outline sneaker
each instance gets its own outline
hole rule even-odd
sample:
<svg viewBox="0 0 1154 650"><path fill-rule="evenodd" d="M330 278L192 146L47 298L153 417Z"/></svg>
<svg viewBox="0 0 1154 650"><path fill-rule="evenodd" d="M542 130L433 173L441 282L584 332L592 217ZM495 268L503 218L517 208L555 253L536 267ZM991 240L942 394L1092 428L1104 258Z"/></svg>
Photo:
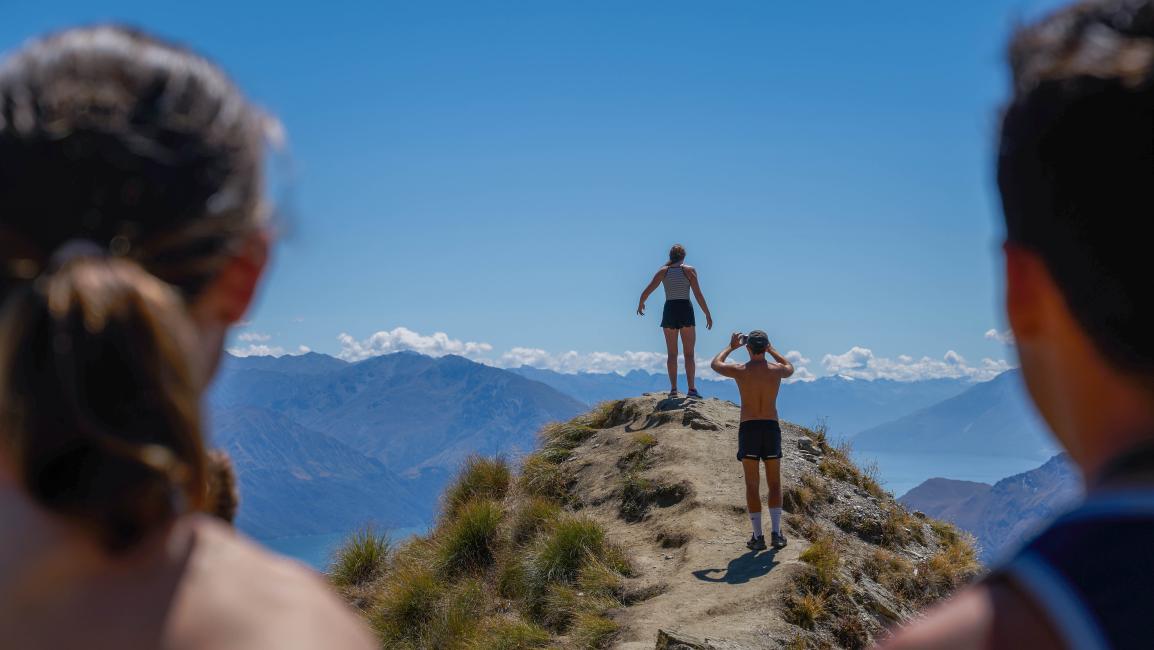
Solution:
<svg viewBox="0 0 1154 650"><path fill-rule="evenodd" d="M751 536L751 539L747 543L747 547L752 550L757 551L766 550L767 546L766 545L764 536Z"/></svg>
<svg viewBox="0 0 1154 650"><path fill-rule="evenodd" d="M690 398L702 399L701 395L696 389L692 389L688 391L687 396Z"/></svg>
<svg viewBox="0 0 1154 650"><path fill-rule="evenodd" d="M785 537L781 532L775 532L771 534L771 542L772 546L776 549L780 549L786 547L788 542Z"/></svg>
<svg viewBox="0 0 1154 650"><path fill-rule="evenodd" d="M669 391L668 396L669 399L675 399L679 397L679 393L678 393L677 389L673 389Z"/></svg>

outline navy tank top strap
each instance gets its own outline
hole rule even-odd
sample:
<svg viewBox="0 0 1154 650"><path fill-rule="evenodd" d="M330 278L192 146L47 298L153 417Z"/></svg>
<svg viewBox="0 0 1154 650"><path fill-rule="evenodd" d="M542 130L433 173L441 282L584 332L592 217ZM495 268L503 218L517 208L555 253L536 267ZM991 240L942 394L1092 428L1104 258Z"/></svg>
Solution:
<svg viewBox="0 0 1154 650"><path fill-rule="evenodd" d="M1053 627L1073 650L1151 648L1150 624L1154 611L1154 489L1100 492L1060 518L993 574L1010 579L1044 610Z"/></svg>

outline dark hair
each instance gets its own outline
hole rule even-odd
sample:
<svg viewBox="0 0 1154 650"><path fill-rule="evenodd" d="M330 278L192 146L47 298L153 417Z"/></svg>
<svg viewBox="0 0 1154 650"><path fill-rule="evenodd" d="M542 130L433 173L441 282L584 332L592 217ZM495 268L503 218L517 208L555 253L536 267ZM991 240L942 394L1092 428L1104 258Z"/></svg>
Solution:
<svg viewBox="0 0 1154 650"><path fill-rule="evenodd" d="M680 244L674 244L669 251L669 262L670 264L682 262L686 256L686 249Z"/></svg>
<svg viewBox="0 0 1154 650"><path fill-rule="evenodd" d="M1012 42L1009 55L1013 76L1013 96L1004 113L998 159L998 178L1009 241L1038 253L1060 288L1075 318L1106 357L1123 370L1149 375L1154 371L1154 303L1150 299L1149 242L1143 234L1154 222L1154 2L1111 0L1078 3L1018 32Z"/></svg>
<svg viewBox="0 0 1154 650"><path fill-rule="evenodd" d="M65 31L28 44L0 67L0 319L0 415L6 424L0 440L26 491L42 506L85 525L110 550L125 549L185 510L206 507L206 458L198 411L208 363L194 358L194 331L187 307L259 222L266 119L215 66L198 55L128 28L99 26Z"/></svg>
<svg viewBox="0 0 1154 650"><path fill-rule="evenodd" d="M239 502L239 495L236 483L236 475L230 456L222 450L215 449L209 451L207 457L207 479L208 489L206 510L218 518L228 523L233 523L237 513Z"/></svg>

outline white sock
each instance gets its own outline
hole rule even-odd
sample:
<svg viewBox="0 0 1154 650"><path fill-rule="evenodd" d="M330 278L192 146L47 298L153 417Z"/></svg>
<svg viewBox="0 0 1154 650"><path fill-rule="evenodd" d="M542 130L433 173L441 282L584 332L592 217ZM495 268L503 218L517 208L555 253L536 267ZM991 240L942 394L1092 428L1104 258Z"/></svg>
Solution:
<svg viewBox="0 0 1154 650"><path fill-rule="evenodd" d="M749 515L751 522L753 534L756 537L763 537L762 521L761 517L762 513L759 511L749 513Z"/></svg>
<svg viewBox="0 0 1154 650"><path fill-rule="evenodd" d="M782 508L769 508L772 530L773 533L780 534L781 528L781 522Z"/></svg>

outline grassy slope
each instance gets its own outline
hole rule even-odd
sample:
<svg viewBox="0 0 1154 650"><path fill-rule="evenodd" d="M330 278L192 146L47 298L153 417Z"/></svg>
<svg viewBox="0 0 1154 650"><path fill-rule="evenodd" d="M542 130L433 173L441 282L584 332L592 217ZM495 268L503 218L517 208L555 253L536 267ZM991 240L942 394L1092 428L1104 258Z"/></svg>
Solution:
<svg viewBox="0 0 1154 650"><path fill-rule="evenodd" d="M608 403L567 423L546 426L541 433L541 448L524 460L519 475L502 459L471 458L444 494L441 518L432 533L393 549L383 537L365 531L337 553L330 575L343 596L361 610L387 648L599 648L609 645L617 631L613 613L656 594L628 586L635 571L622 549L607 537L605 527L582 509L568 460L591 436L636 417L640 399ZM846 450L829 446L822 431L808 431L822 457L815 470L785 488L790 532L811 542L800 558L804 564L772 605L796 632L785 642L792 647L863 647L878 636L884 624L901 621L971 578L978 571L970 541L946 524L914 518L850 461ZM660 486L647 483L641 470L659 439L642 431L628 435L620 461L619 516L624 522L643 519L648 505L661 501ZM875 517L846 517L837 508L838 494L848 490L877 504Z"/></svg>

